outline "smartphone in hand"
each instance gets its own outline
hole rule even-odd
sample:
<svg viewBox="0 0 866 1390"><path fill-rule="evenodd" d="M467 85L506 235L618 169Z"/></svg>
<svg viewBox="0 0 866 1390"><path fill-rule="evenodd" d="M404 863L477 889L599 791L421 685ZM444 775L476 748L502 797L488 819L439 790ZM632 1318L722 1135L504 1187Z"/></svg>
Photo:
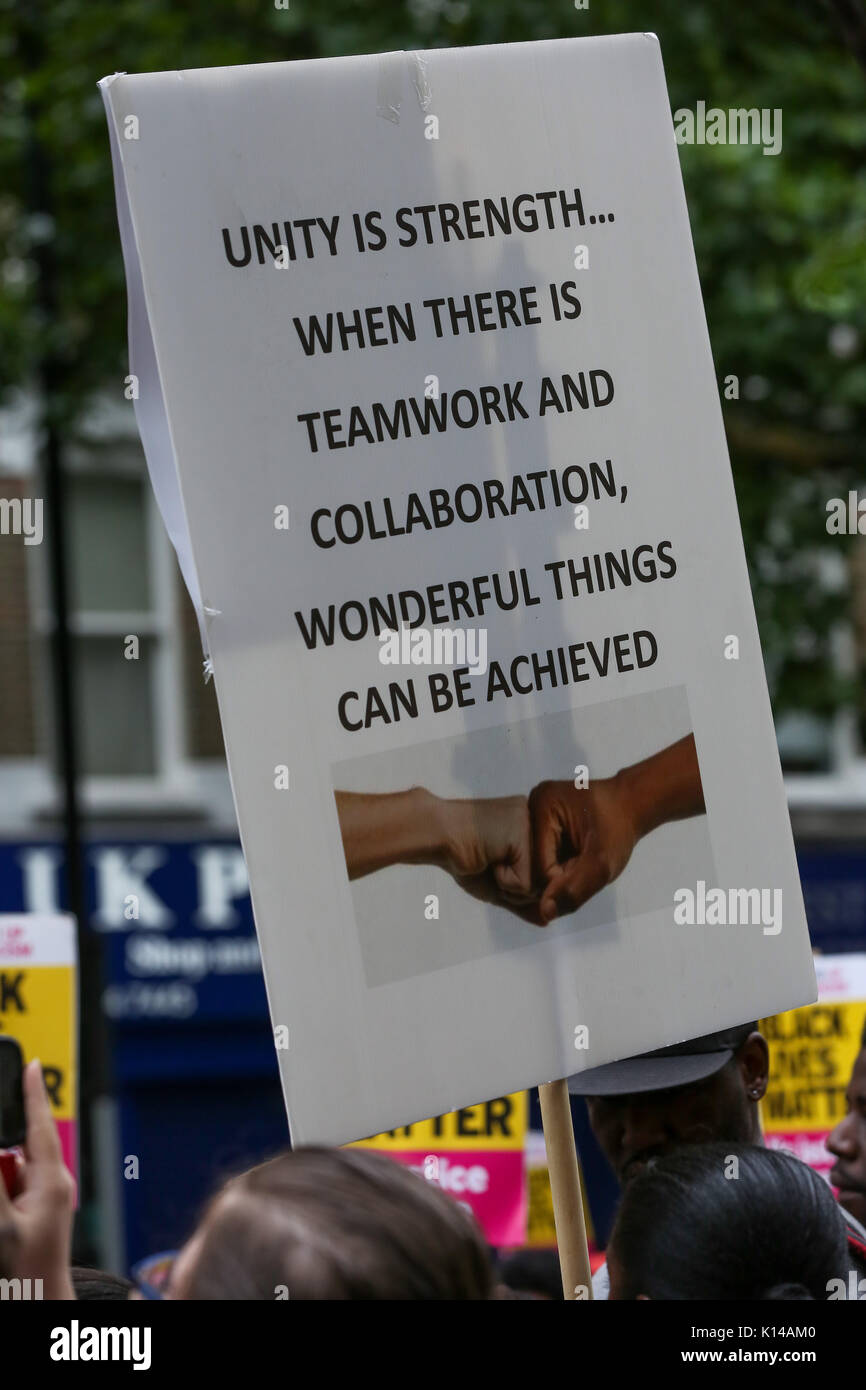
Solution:
<svg viewBox="0 0 866 1390"><path fill-rule="evenodd" d="M23 1144L26 1136L26 1123L23 1094L23 1059L20 1046L14 1038L0 1035L0 1172L10 1197L15 1196L18 1190L19 1168L17 1154L8 1151Z"/></svg>

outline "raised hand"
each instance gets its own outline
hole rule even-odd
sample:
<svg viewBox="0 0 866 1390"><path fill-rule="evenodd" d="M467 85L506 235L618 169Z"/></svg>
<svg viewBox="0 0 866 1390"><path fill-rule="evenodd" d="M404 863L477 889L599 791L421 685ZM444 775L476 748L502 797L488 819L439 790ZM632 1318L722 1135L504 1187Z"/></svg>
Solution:
<svg viewBox="0 0 866 1390"><path fill-rule="evenodd" d="M478 898L507 908L527 920L539 925L538 896L533 884L529 805L524 795L497 798L440 802L442 832L442 851L439 861L465 891Z"/></svg>
<svg viewBox="0 0 866 1390"><path fill-rule="evenodd" d="M569 781L546 781L533 788L529 801L533 833L535 875L541 894L538 909L541 924L546 925L556 917L576 910L619 875L627 864L638 838L637 826L623 784L615 777L593 781L586 789L576 789Z"/></svg>
<svg viewBox="0 0 866 1390"><path fill-rule="evenodd" d="M569 781L545 781L534 788L529 799L533 841L533 861L536 889L540 893L539 918L543 926L561 915L575 911L623 872L639 839L664 823L704 813L705 806L694 737L690 734L648 758L616 773L613 777L593 780L587 788L577 788Z"/></svg>
<svg viewBox="0 0 866 1390"><path fill-rule="evenodd" d="M16 1278L42 1280L42 1296L47 1300L74 1299L69 1269L72 1225L76 1185L64 1163L61 1146L39 1063L31 1060L24 1072L24 1094L27 1129L23 1170L23 1190L11 1201L0 1179L0 1229L8 1233L5 1240Z"/></svg>
<svg viewBox="0 0 866 1390"><path fill-rule="evenodd" d="M478 799L441 799L421 787L383 795L337 791L335 795L345 856L350 880L395 864L432 864L447 870L465 891L480 899L506 908L538 925L537 892L534 887L528 803L525 796Z"/></svg>

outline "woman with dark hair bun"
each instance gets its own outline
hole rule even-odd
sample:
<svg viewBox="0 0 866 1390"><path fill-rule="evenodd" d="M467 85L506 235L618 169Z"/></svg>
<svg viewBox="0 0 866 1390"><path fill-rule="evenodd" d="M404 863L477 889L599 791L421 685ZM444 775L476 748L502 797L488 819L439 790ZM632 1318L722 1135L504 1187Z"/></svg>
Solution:
<svg viewBox="0 0 866 1390"><path fill-rule="evenodd" d="M625 1190L608 1247L612 1300L826 1300L835 1280L846 1276L848 1265L845 1222L828 1186L812 1169L788 1154L755 1146L717 1143L684 1147L648 1163Z"/></svg>

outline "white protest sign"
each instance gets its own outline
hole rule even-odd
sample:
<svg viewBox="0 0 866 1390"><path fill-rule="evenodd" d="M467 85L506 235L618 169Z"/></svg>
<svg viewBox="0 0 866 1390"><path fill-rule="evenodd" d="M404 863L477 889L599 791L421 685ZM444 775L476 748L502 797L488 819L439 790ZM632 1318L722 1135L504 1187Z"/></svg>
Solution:
<svg viewBox="0 0 866 1390"><path fill-rule="evenodd" d="M132 372L140 360L143 437L187 569L200 591L294 1141L348 1141L815 999L815 981L660 53L651 34L110 78L103 82L134 308Z"/></svg>

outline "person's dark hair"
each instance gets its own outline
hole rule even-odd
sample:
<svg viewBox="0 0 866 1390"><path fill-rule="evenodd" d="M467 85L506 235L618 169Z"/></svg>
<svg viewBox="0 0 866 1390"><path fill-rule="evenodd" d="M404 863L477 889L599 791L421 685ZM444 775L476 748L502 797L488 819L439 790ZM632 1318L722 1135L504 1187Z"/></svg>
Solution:
<svg viewBox="0 0 866 1390"><path fill-rule="evenodd" d="M130 1280L112 1273L98 1269L73 1266L70 1271L73 1290L78 1301L127 1301L134 1286Z"/></svg>
<svg viewBox="0 0 866 1390"><path fill-rule="evenodd" d="M210 1205L194 1239L200 1241L188 1278L176 1293L181 1298L195 1300L487 1300L493 1293L492 1269L483 1238L471 1215L433 1184L389 1158L367 1150L310 1147L283 1154L231 1180Z"/></svg>
<svg viewBox="0 0 866 1390"><path fill-rule="evenodd" d="M866 1048L866 1016L864 1016L864 1021L860 1041L860 1046L861 1050Z"/></svg>
<svg viewBox="0 0 866 1390"><path fill-rule="evenodd" d="M513 1292L546 1299L562 1301L564 1297L559 1259L555 1251L547 1249L523 1249L514 1252L502 1261L499 1274L499 1281Z"/></svg>
<svg viewBox="0 0 866 1390"><path fill-rule="evenodd" d="M609 1260L616 1264L618 1298L633 1299L640 1295L661 1300L825 1300L829 1281L847 1274L847 1244L844 1220L827 1184L808 1166L788 1154L755 1146L726 1143L686 1146L650 1162L625 1189L609 1244Z"/></svg>

